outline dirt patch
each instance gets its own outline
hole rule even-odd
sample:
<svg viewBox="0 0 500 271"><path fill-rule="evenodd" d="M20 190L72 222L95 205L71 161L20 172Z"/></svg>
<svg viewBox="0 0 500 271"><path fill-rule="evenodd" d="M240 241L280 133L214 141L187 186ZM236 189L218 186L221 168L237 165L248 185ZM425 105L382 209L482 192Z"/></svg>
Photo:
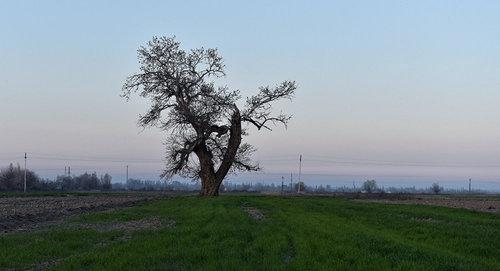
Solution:
<svg viewBox="0 0 500 271"><path fill-rule="evenodd" d="M256 208L252 207L244 207L245 212L247 212L249 216L255 220L261 220L265 219L265 217L264 213L260 210Z"/></svg>
<svg viewBox="0 0 500 271"><path fill-rule="evenodd" d="M147 229L153 229L153 230L167 227L170 228L175 226L175 221L171 220L167 222L163 222L160 218L156 217L150 217L139 220L121 222L116 221L104 223L90 223L78 224L74 227L89 229L93 229L102 232L108 231L117 230L128 232L133 232L138 230Z"/></svg>
<svg viewBox="0 0 500 271"><path fill-rule="evenodd" d="M439 221L433 218L429 217L416 217L412 218L412 220L420 222L435 222L433 223L439 222Z"/></svg>
<svg viewBox="0 0 500 271"><path fill-rule="evenodd" d="M141 203L149 201L161 197L157 194L104 194L102 195L74 196L56 197L14 197L0 198L0 234L16 231L27 231L38 227L42 224L47 225L55 221L60 220L69 216L96 211L101 211L132 206Z"/></svg>
<svg viewBox="0 0 500 271"><path fill-rule="evenodd" d="M63 259L53 259L48 261L42 262L40 263L25 270L48 270L48 269L53 267L59 264Z"/></svg>
<svg viewBox="0 0 500 271"><path fill-rule="evenodd" d="M434 199L430 198L414 198L412 199L400 199L396 200L390 199L381 199L359 200L357 201L370 202L375 202L391 204L406 204L429 205L440 206L454 208L460 208L467 209L484 212L496 213L500 213L500 201L496 200L478 199L471 199L449 198L438 198Z"/></svg>

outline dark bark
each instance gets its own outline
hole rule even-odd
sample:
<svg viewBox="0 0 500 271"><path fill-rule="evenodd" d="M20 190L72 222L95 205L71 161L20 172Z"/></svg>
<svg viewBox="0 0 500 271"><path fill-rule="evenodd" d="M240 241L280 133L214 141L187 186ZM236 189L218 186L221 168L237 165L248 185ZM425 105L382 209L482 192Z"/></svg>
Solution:
<svg viewBox="0 0 500 271"><path fill-rule="evenodd" d="M227 145L227 149L225 153L222 161L217 171L215 173L212 155L209 150L205 145L205 143L199 144L201 145L194 150L199 159L200 163L200 176L202 187L200 194L202 196L217 196L222 182L234 163L237 152L241 142L242 133L241 122L241 116L238 109L235 106L235 111L232 116L231 120L230 137Z"/></svg>

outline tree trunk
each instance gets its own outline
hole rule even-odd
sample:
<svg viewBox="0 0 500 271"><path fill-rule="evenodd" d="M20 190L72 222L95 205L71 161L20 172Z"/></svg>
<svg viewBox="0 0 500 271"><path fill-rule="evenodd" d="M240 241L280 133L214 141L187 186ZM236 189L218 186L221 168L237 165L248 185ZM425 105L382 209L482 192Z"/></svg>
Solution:
<svg viewBox="0 0 500 271"><path fill-rule="evenodd" d="M200 163L200 171L199 175L201 180L202 187L200 193L201 196L218 196L218 189L220 185L217 184L216 176L214 170L213 157L211 153L206 146L204 142L194 149L195 154L198 156Z"/></svg>
<svg viewBox="0 0 500 271"><path fill-rule="evenodd" d="M199 147L194 150L200 161L200 175L202 187L200 192L200 196L218 196L220 187L222 182L232 166L234 162L241 140L241 116L238 109L236 107L231 119L230 135L226 152L220 165L217 171L215 173L212 155L204 143Z"/></svg>
<svg viewBox="0 0 500 271"><path fill-rule="evenodd" d="M214 179L210 180L203 180L202 178L202 188L200 192L200 196L206 196L210 197L217 196L219 195L219 191L221 183Z"/></svg>

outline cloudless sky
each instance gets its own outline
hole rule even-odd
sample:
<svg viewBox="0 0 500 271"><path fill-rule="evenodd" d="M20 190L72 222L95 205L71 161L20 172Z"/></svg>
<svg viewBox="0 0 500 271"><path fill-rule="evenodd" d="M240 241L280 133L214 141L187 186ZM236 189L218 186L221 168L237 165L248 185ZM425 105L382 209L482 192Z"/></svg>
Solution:
<svg viewBox="0 0 500 271"><path fill-rule="evenodd" d="M0 1L0 162L4 165L10 162L22 162L22 152L32 154L31 166L42 175L61 173L68 163L78 170L122 172L125 164L131 164L136 174L156 174L161 171L165 134L155 129L142 130L136 126L137 116L146 110L147 103L136 96L127 102L119 96L125 78L138 70L136 50L155 35L176 36L184 48L217 47L225 59L227 76L222 83L241 91L244 96L254 94L260 85L273 85L285 80L297 80L299 87L294 102L280 103L276 108L295 115L287 130L278 127L272 133L252 131L248 141L260 149L255 155L267 172L288 172L296 169L298 153L304 154L304 173L412 176L500 179L500 1L469 1Z"/></svg>

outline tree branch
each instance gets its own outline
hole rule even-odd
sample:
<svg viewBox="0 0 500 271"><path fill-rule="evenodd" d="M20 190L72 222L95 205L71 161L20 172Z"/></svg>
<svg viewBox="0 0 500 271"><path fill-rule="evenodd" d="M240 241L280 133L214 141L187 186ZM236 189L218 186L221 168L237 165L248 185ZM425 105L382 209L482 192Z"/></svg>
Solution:
<svg viewBox="0 0 500 271"><path fill-rule="evenodd" d="M285 81L280 85L272 89L268 87L261 87L258 95L247 98L245 109L242 114L242 121L249 122L259 129L264 128L271 130L267 123L272 123L275 125L280 123L286 126L291 117L284 114L280 114L277 116L272 116L271 107L272 103L281 99L291 99L293 96L296 88L296 83L293 81Z"/></svg>

